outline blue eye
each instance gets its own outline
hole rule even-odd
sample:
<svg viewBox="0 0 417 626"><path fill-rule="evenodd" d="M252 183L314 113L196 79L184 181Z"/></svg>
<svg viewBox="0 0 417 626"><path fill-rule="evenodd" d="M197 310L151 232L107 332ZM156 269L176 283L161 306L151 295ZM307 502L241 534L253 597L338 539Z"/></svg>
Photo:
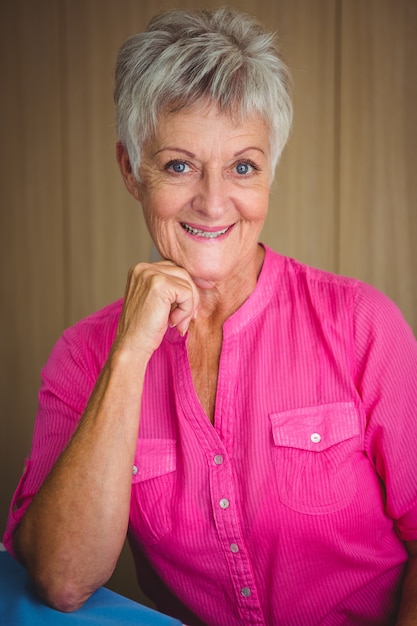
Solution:
<svg viewBox="0 0 417 626"><path fill-rule="evenodd" d="M186 172L187 170L188 165L184 161L176 160L175 161L171 161L166 165L166 169L174 172L180 174Z"/></svg>
<svg viewBox="0 0 417 626"><path fill-rule="evenodd" d="M253 164L252 166L252 164L245 161L241 162L239 162L236 166L236 172L240 175L245 175L250 173L255 169Z"/></svg>

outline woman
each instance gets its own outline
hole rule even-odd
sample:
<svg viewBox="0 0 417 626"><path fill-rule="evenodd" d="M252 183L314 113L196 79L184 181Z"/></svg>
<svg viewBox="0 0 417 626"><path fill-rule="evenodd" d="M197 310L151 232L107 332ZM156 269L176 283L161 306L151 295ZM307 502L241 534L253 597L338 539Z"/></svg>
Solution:
<svg viewBox="0 0 417 626"><path fill-rule="evenodd" d="M62 611L76 610L113 573L127 531L142 587L161 609L192 625L417 624L417 497L416 458L417 350L414 338L394 305L373 289L357 281L327 274L280 256L257 242L266 214L272 175L289 131L291 115L287 72L268 35L251 19L227 8L212 12L169 12L152 20L146 32L133 37L122 47L116 69L116 98L119 140L116 155L127 190L141 203L151 236L162 257L161 262L139 264L130 271L124 299L71 327L58 342L44 370L32 451L12 505L5 543L27 567L45 600Z"/></svg>

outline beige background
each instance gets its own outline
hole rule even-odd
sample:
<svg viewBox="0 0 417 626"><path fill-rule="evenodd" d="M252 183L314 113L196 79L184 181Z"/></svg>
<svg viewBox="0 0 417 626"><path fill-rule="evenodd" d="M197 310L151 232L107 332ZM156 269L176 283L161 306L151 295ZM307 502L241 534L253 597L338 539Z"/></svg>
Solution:
<svg viewBox="0 0 417 626"><path fill-rule="evenodd" d="M40 369L58 335L69 324L122 295L128 266L151 255L151 247L139 209L124 189L115 164L112 90L114 61L118 47L127 36L143 28L152 14L161 9L176 7L196 8L217 6L214 1L79 0L2 0L0 8L0 74L2 78L0 128L1 346L0 531L4 528L8 505L30 446ZM387 293L400 306L407 320L417 332L417 166L417 0L234 0L233 5L256 14L269 28L277 31L294 77L296 114L293 132L274 186L263 241L279 251L316 266L365 279ZM130 557L125 554L110 585L138 599Z"/></svg>

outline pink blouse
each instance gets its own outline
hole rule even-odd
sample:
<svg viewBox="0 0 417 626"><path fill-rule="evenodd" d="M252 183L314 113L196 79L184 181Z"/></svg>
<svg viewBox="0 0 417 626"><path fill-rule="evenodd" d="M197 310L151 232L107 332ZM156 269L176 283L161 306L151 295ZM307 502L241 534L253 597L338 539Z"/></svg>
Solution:
<svg viewBox="0 0 417 626"><path fill-rule="evenodd" d="M211 626L272 625L384 625L393 624L407 554L402 540L417 540L417 343L395 305L378 291L358 281L312 269L267 249L264 264L255 292L225 324L219 372L214 427L206 417L194 391L187 353L187 339L171 328L149 363L145 382L135 462L133 468L129 535L141 585L161 610L194 626L203 623ZM13 501L4 542L12 552L12 534L37 490L74 430L111 347L121 309L120 301L85 319L66 331L55 347L44 370L32 449Z"/></svg>

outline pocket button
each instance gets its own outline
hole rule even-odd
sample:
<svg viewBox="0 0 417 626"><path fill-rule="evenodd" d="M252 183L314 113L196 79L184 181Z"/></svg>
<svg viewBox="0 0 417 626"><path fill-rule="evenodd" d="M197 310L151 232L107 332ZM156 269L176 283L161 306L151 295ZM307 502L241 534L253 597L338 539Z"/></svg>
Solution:
<svg viewBox="0 0 417 626"><path fill-rule="evenodd" d="M318 433L313 433L310 438L313 443L319 443L321 440L321 435Z"/></svg>

